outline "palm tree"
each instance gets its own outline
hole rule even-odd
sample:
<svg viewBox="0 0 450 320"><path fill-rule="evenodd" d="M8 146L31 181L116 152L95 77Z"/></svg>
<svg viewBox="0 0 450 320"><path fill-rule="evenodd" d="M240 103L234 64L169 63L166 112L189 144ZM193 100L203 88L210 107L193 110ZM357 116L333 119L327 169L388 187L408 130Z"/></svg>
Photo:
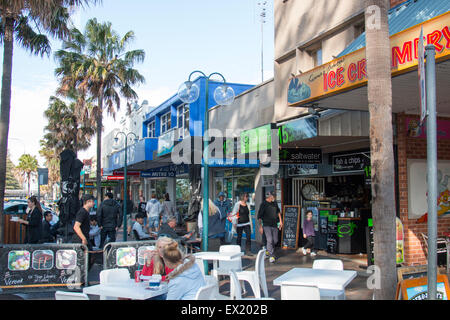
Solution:
<svg viewBox="0 0 450 320"><path fill-rule="evenodd" d="M67 23L69 19L69 7L81 6L85 4L100 2L100 0L0 0L0 17L2 23L0 27L0 40L3 45L3 67L1 97L0 124L0 203L3 203L5 187L6 161L8 141L11 100L11 90L13 47L14 41L33 54L42 56L45 55L49 56L51 49L50 42L46 35L49 35L55 38L62 39L68 36L68 30ZM0 219L0 242L3 241L3 220ZM0 206L0 214L3 214L3 206Z"/></svg>
<svg viewBox="0 0 450 320"><path fill-rule="evenodd" d="M71 32L71 41L65 41L62 50L58 51L55 55L61 66L55 72L60 79L60 87L58 91L63 94L69 92L71 88L75 88L83 94L87 94L88 97L96 100L97 105L94 109L97 131L97 168L96 172L97 186L97 202L101 202L101 146L103 114L104 109L115 118L115 112L121 108L121 97L126 98L129 111L132 101L139 99L132 86L145 82L144 77L133 67L136 63L143 62L145 55L144 50L136 50L126 51L127 47L134 38L134 32L129 31L122 38L113 30L111 22L100 23L94 18L87 22L84 33L74 28Z"/></svg>
<svg viewBox="0 0 450 320"><path fill-rule="evenodd" d="M389 36L388 13L390 6L390 0L365 0L366 12L366 50L368 81L368 97L370 116L370 124L372 187L372 211L374 227L374 251L375 265L379 267L381 284L381 288L375 290L375 299L391 300L395 299L396 283L396 221L394 192L395 188L394 183L393 137L392 116L392 93L390 40Z"/></svg>
<svg viewBox="0 0 450 320"><path fill-rule="evenodd" d="M60 160L59 156L60 152L57 152L55 148L49 147L45 140L40 140L41 150L40 148L39 153L45 160L45 166L49 169L48 180L48 185L50 190L53 190L53 186L60 181Z"/></svg>
<svg viewBox="0 0 450 320"><path fill-rule="evenodd" d="M7 167L6 174L6 189L17 190L17 189L21 189L19 182L14 175L14 172L15 166L11 160L9 154L9 152L7 156L7 160L6 169Z"/></svg>
<svg viewBox="0 0 450 320"><path fill-rule="evenodd" d="M31 182L31 178L32 174L36 173L38 168L38 162L35 156L33 156L29 154L23 154L19 159L19 163L17 167L21 172L22 174L26 176L28 185L28 196L32 195L31 194L30 186Z"/></svg>
<svg viewBox="0 0 450 320"><path fill-rule="evenodd" d="M93 109L92 105L88 103L84 103L84 109L88 114L82 112L80 115L80 110L75 102L68 104L56 97L52 96L49 100L49 108L44 112L44 116L48 119L48 125L44 128L47 132L44 136L45 145L50 148L53 148L57 155L66 149L71 149L76 153L81 150L86 150L91 145L90 141L95 132L95 119L89 116L89 111Z"/></svg>

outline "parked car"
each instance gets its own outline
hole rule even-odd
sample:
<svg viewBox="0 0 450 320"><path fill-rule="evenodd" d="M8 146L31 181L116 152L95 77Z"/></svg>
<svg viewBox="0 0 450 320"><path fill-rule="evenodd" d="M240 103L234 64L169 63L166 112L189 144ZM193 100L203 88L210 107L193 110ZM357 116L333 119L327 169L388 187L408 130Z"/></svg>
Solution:
<svg viewBox="0 0 450 320"><path fill-rule="evenodd" d="M15 201L10 201L4 204L4 214L19 215L26 214L27 208L28 208L28 204L27 200L13 200ZM41 206L44 212L49 211L52 213L53 217L50 223L52 226L57 223L59 219L57 215L51 208L45 206Z"/></svg>

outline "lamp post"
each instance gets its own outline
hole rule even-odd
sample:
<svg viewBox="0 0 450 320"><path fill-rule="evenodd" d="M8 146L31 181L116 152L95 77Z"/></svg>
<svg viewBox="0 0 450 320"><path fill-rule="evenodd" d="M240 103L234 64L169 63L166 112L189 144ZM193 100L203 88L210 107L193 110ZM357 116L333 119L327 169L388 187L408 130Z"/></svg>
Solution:
<svg viewBox="0 0 450 320"><path fill-rule="evenodd" d="M219 76L223 79L223 84L217 87L214 92L214 99L217 104L225 106L233 103L235 96L234 89L227 85L224 76L219 73L215 72L207 76L201 71L196 70L190 74L188 80L181 85L178 91L179 98L185 103L189 104L194 102L198 99L200 90L198 86L191 81L192 74L199 73L206 79L205 102L204 129L203 137L204 141L204 151L203 155L204 169L203 200L203 236L202 234L203 242L203 250L207 252L208 246L208 227L209 205L209 177L208 154L209 136L208 132L209 126L209 114L208 110L209 100L209 82L211 77L215 75ZM205 268L205 272L207 272L207 268Z"/></svg>
<svg viewBox="0 0 450 320"><path fill-rule="evenodd" d="M115 137L114 139L117 144L118 140L118 136L122 134L125 136L125 148L124 169L124 191L123 212L123 241L127 241L127 149L128 145L127 142L130 135L132 135L136 138L134 138L135 144L138 140L138 137L132 132L131 132L127 134L123 132L118 132Z"/></svg>

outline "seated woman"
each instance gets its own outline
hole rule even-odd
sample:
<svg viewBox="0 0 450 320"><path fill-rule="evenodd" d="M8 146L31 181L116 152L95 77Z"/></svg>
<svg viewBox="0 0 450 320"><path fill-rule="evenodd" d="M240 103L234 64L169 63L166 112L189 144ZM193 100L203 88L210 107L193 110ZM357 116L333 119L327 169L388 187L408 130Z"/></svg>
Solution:
<svg viewBox="0 0 450 320"><path fill-rule="evenodd" d="M200 288L206 285L205 279L200 269L195 262L195 257L191 255L184 258L178 247L178 243L174 242L166 246L163 252L163 257L166 266L167 266L173 270L166 279L169 280L167 297L166 300L193 300Z"/></svg>
<svg viewBox="0 0 450 320"><path fill-rule="evenodd" d="M168 267L164 262L163 258L163 251L166 246L173 243L177 243L176 241L170 238L166 237L160 237L156 243L156 250L151 254L147 256L146 261L141 273L144 276L151 276L154 274L158 274L162 276L162 281L165 281L167 276L173 269Z"/></svg>

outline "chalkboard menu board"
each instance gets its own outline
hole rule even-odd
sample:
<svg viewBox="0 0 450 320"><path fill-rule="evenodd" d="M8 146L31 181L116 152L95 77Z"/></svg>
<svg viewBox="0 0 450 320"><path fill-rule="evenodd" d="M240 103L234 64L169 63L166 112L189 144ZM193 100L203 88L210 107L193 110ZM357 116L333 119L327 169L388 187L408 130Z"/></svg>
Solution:
<svg viewBox="0 0 450 320"><path fill-rule="evenodd" d="M10 245L0 246L0 288L6 293L54 290L55 288L76 289L87 282L88 257L87 248L80 244L41 244L37 245Z"/></svg>
<svg viewBox="0 0 450 320"><path fill-rule="evenodd" d="M299 228L300 214L301 210L300 206L284 206L283 211L283 217L282 240L282 249L298 249L298 240Z"/></svg>
<svg viewBox="0 0 450 320"><path fill-rule="evenodd" d="M336 215L329 215L328 217L327 232L327 252L333 254L337 253L337 236L338 216Z"/></svg>

